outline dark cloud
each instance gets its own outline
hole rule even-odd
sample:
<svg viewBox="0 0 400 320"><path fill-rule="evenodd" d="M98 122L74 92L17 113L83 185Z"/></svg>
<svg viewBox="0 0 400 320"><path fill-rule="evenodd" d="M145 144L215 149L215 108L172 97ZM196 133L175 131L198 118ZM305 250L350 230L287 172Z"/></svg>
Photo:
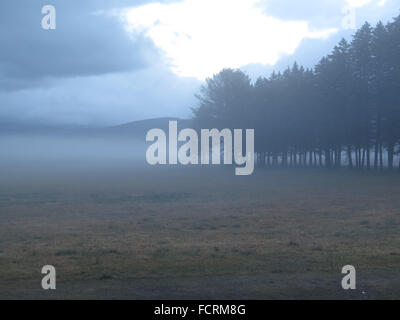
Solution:
<svg viewBox="0 0 400 320"><path fill-rule="evenodd" d="M161 55L150 40L139 34L133 35L127 33L118 17L109 14L112 10L139 5L150 1L63 0L0 0L0 123L105 125L118 124L140 119L162 116L171 116L186 117L190 115L190 106L193 106L193 95L200 85L199 81L180 77L174 74L163 64ZM48 4L55 5L57 12L57 30L46 31L41 28L42 17L41 8Z"/></svg>
<svg viewBox="0 0 400 320"><path fill-rule="evenodd" d="M40 9L50 1L36 0L1 0L0 5L0 89L9 90L40 85L47 77L56 78L84 76L135 70L148 66L157 55L157 51L152 42L139 34L134 37L126 33L118 18L100 13L104 10L117 6L139 4L144 1L107 1L52 0L51 4L55 6L57 11L57 30L44 31L41 26L42 14Z"/></svg>
<svg viewBox="0 0 400 320"><path fill-rule="evenodd" d="M28 88L16 91L0 92L0 123L41 124L70 125L68 124L97 126L114 125L142 119L167 116L180 117L190 117L190 107L195 105L194 94L199 88L201 84L199 80L180 77L174 74L167 68L160 65L156 65L148 68L129 72L71 78L54 79L50 86L45 86L34 88Z"/></svg>

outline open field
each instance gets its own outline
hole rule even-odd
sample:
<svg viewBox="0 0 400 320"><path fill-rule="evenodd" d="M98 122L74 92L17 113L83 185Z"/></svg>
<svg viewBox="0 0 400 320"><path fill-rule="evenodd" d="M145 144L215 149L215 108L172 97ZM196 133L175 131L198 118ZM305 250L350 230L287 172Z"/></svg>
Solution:
<svg viewBox="0 0 400 320"><path fill-rule="evenodd" d="M400 298L400 173L385 174L339 171L274 171L259 169L251 177L236 177L232 168L210 169L127 167L112 169L105 167L68 170L49 169L21 170L17 166L12 170L2 170L0 185L0 299L60 298L183 299L311 299L363 299ZM357 267L357 290L349 293L341 289L341 268L348 263ZM41 267L48 264L57 268L57 291L45 292L41 289Z"/></svg>

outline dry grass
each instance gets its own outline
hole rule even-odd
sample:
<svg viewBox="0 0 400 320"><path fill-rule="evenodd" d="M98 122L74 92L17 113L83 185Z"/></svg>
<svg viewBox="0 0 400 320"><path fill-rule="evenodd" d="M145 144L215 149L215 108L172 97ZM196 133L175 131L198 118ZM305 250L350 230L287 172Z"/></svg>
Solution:
<svg viewBox="0 0 400 320"><path fill-rule="evenodd" d="M0 298L130 298L134 299L157 298L228 298L239 299L356 298L400 298L400 175L317 171L275 171L259 170L252 177L235 177L231 168L216 170L207 168L195 170L187 169L127 168L123 170L90 171L83 174L68 174L60 172L43 173L20 179L16 176L7 176L0 184ZM345 293L340 286L342 265L354 264L358 271L358 291ZM55 265L57 271L58 289L51 293L40 290L41 267L47 264Z"/></svg>

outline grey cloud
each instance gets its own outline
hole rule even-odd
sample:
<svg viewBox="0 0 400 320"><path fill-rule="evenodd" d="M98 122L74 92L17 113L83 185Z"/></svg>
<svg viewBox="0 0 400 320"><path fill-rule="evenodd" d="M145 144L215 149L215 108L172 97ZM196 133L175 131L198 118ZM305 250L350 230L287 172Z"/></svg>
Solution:
<svg viewBox="0 0 400 320"><path fill-rule="evenodd" d="M140 119L162 116L188 117L194 101L193 95L200 85L200 81L180 77L172 73L162 62L162 57L151 41L139 35L133 37L125 32L118 18L99 13L112 9L143 4L149 1L61 0L44 1L40 0L1 0L0 8L0 123L9 123L105 125L118 124ZM44 31L41 27L41 7L50 3L57 8L57 29L53 31Z"/></svg>
<svg viewBox="0 0 400 320"><path fill-rule="evenodd" d="M48 77L57 78L96 75L108 73L136 70L143 68L152 63L151 59L157 59L158 53L151 41L137 34L134 40L124 30L119 20L115 17L93 14L99 10L110 9L113 2L98 1L56 0L50 1L57 9L57 30L46 31L41 28L42 13L41 8L50 2L41 0L1 0L0 6L0 90L10 90L39 85ZM116 1L112 6L140 4L144 1Z"/></svg>
<svg viewBox="0 0 400 320"><path fill-rule="evenodd" d="M349 39L353 31L351 30L344 30L326 39L304 39L296 50L294 54L282 56L276 64L272 66L265 66L258 64L243 66L241 69L250 75L253 80L255 80L259 77L268 77L274 71L279 72L279 71L283 72L288 66L292 66L294 62L296 62L307 68L313 68L320 60L324 56L325 56L332 51L334 47L343 37Z"/></svg>
<svg viewBox="0 0 400 320"><path fill-rule="evenodd" d="M315 28L328 27L333 27L340 28L342 20L346 13L342 10L348 6L348 3L344 0L264 0L265 12L280 19L289 20L304 20L310 22L310 26ZM367 20L374 24L380 20L386 21L393 17L398 15L399 11L399 0L388 0L384 6L378 6L379 0L372 0L369 4L355 10L357 27Z"/></svg>
<svg viewBox="0 0 400 320"><path fill-rule="evenodd" d="M322 27L331 26L337 23L342 14L342 8L346 6L345 0L303 0L299 1L293 0L265 0L264 6L266 13L280 19L287 20L302 20L309 21L313 27Z"/></svg>
<svg viewBox="0 0 400 320"><path fill-rule="evenodd" d="M197 91L201 84L198 80L179 77L164 67L158 65L150 68L131 72L73 78L59 79L54 81L51 87L28 88L23 90L0 93L0 117L3 123L25 123L48 124L113 125L141 119L166 116L186 117L190 116L190 107L195 103L193 93Z"/></svg>

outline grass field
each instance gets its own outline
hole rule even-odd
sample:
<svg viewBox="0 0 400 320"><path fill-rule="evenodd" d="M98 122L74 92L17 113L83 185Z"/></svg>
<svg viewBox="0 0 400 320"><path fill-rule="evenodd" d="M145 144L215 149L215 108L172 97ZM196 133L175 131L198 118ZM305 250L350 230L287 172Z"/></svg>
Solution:
<svg viewBox="0 0 400 320"><path fill-rule="evenodd" d="M130 167L115 169L96 167L87 170L31 170L29 174L18 169L3 171L0 183L0 299L88 299L334 299L400 299L400 173L382 174L361 172L333 171L257 170L252 177L236 177L232 168L173 169ZM57 291L47 292L41 289L41 267L48 264L57 268ZM341 287L341 268L349 263L357 268L357 291L344 291Z"/></svg>

